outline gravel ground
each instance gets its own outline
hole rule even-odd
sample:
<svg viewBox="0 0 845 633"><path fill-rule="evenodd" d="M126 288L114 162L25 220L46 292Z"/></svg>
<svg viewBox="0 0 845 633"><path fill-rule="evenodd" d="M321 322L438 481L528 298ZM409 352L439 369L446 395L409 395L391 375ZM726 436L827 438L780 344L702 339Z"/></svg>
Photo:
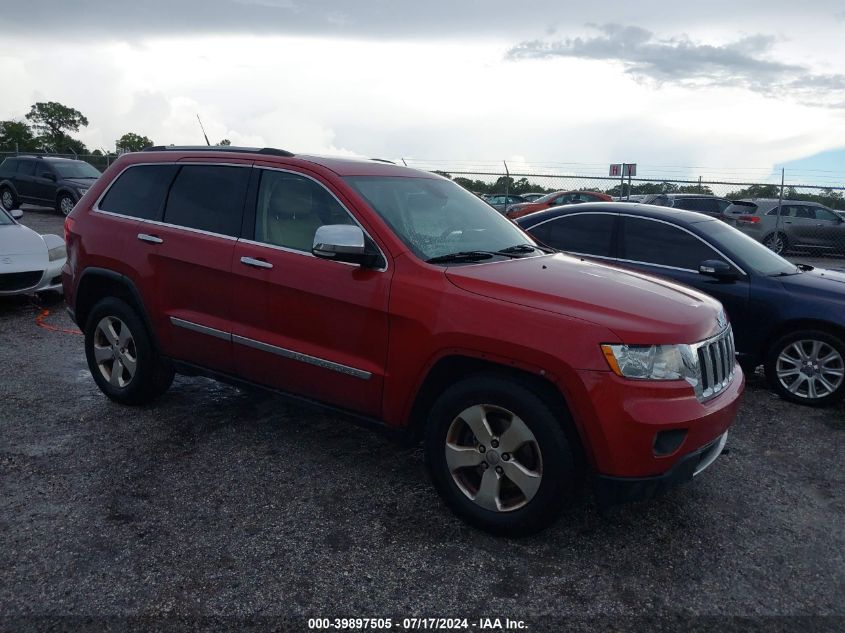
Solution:
<svg viewBox="0 0 845 633"><path fill-rule="evenodd" d="M126 620L63 620L65 616L154 618L134 622L137 626L212 617L212 629L233 622L260 628L286 616L291 630L306 630L306 617L505 617L526 619L530 630L555 630L562 620L613 629L620 621L582 619L612 616L751 616L740 624L834 630L845 626L845 504L842 463L845 452L845 406L818 411L785 403L767 390L761 376L751 376L726 452L703 476L655 501L623 507L602 518L589 497L543 534L520 540L497 539L463 525L448 512L427 482L420 449L399 447L378 434L270 394L239 390L204 379L178 377L170 391L152 407L128 408L111 403L97 390L85 364L81 335L39 328L38 324L73 329L61 303L42 307L27 298L0 300L0 613L0 629L61 627L129 628ZM61 218L30 211L24 219L38 230L61 233ZM798 620L758 618L785 615L837 618ZM22 616L54 616L59 620L8 619ZM739 621L717 620L719 630Z"/></svg>

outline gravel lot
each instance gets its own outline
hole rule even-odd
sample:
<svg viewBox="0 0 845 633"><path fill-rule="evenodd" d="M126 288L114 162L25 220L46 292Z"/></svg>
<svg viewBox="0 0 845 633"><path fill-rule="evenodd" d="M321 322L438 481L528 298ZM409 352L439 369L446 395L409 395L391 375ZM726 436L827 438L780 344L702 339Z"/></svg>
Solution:
<svg viewBox="0 0 845 633"><path fill-rule="evenodd" d="M785 403L767 390L760 376L752 376L725 454L701 477L655 501L620 508L604 519L588 498L544 534L516 541L494 538L464 526L445 509L427 482L420 450L398 447L379 434L272 395L239 390L204 379L178 377L171 390L153 406L129 409L109 402L90 379L79 334L48 330L36 324L73 329L61 303L41 307L29 298L0 299L0 617L16 616L343 617L473 616L527 618L530 630L557 629L561 617L678 615L839 616L811 622L832 631L845 625L845 498L842 463L845 452L845 406L819 411ZM61 217L28 210L24 222L41 231L61 234ZM39 627L44 620L6 620L0 628ZM293 619L290 630L305 630L305 620Z"/></svg>

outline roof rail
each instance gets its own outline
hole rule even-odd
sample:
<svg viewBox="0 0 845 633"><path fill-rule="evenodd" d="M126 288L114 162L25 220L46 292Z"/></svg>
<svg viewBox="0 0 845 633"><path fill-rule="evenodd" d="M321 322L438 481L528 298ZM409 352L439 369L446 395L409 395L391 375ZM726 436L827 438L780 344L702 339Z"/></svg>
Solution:
<svg viewBox="0 0 845 633"><path fill-rule="evenodd" d="M146 148L141 151L203 151L262 154L278 156L291 157L296 156L293 153L285 150L273 148L256 148L229 146L166 146L160 145Z"/></svg>
<svg viewBox="0 0 845 633"><path fill-rule="evenodd" d="M392 164L396 164L395 162L387 159L377 158L371 158L370 160L379 162Z"/></svg>

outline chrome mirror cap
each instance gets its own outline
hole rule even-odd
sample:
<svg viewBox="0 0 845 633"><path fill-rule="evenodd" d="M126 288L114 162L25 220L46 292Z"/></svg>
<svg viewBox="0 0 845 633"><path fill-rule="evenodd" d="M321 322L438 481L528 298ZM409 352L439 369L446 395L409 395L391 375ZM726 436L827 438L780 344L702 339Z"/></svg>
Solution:
<svg viewBox="0 0 845 633"><path fill-rule="evenodd" d="M324 225L317 228L313 241L312 252L316 257L357 263L361 263L366 255L365 237L362 229L358 226L343 224L339 225Z"/></svg>

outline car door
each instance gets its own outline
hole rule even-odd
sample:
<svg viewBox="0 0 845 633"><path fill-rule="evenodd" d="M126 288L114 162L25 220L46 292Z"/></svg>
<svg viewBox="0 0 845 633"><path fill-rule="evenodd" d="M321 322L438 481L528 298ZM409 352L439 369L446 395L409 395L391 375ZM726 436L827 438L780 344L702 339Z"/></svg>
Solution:
<svg viewBox="0 0 845 633"><path fill-rule="evenodd" d="M36 167L32 182L32 197L36 199L40 202L46 203L51 205L55 203L56 198L57 180L58 176L54 169L47 163L43 161L39 161L36 165Z"/></svg>
<svg viewBox="0 0 845 633"><path fill-rule="evenodd" d="M40 202L35 195L34 179L36 164L36 159L21 158L17 170L14 176L14 182L18 191L18 195L22 202L35 203Z"/></svg>
<svg viewBox="0 0 845 633"><path fill-rule="evenodd" d="M685 228L660 219L623 215L620 223L618 260L621 265L651 274L662 276L697 289L719 300L723 305L731 321L737 340L744 339L754 324L749 315L749 279L742 270L715 246ZM706 260L721 260L732 266L740 278L725 282L698 272L700 263Z"/></svg>
<svg viewBox="0 0 845 633"><path fill-rule="evenodd" d="M569 213L539 223L528 229L530 235L549 247L571 254L584 256L607 262L615 261L616 254L616 238L618 214L603 212L584 212L580 213Z"/></svg>
<svg viewBox="0 0 845 633"><path fill-rule="evenodd" d="M155 284L155 308L151 311L164 353L173 358L225 373L232 373L233 365L231 337L235 278L231 270L232 254L241 229L247 189L252 171L250 161L227 160L226 164L195 162L180 163L168 193L161 220L141 225L138 237L148 252L150 272Z"/></svg>
<svg viewBox="0 0 845 633"><path fill-rule="evenodd" d="M819 206L808 207L813 213L815 217L815 229L813 233L814 244L840 253L845 252L845 223L832 211L826 208Z"/></svg>
<svg viewBox="0 0 845 633"><path fill-rule="evenodd" d="M255 170L259 177L254 199L249 202L244 238L236 242L231 265L236 282L233 300L233 332L235 367L239 375L253 382L371 416L379 416L388 347L388 303L391 272L385 259L377 270L318 258L311 254L315 230L323 224L358 224L340 193L315 175L267 167Z"/></svg>
<svg viewBox="0 0 845 633"><path fill-rule="evenodd" d="M783 203L781 211L781 222L785 233L790 245L809 245L814 244L817 239L816 235L816 228L815 213L813 209L807 205L791 203Z"/></svg>

